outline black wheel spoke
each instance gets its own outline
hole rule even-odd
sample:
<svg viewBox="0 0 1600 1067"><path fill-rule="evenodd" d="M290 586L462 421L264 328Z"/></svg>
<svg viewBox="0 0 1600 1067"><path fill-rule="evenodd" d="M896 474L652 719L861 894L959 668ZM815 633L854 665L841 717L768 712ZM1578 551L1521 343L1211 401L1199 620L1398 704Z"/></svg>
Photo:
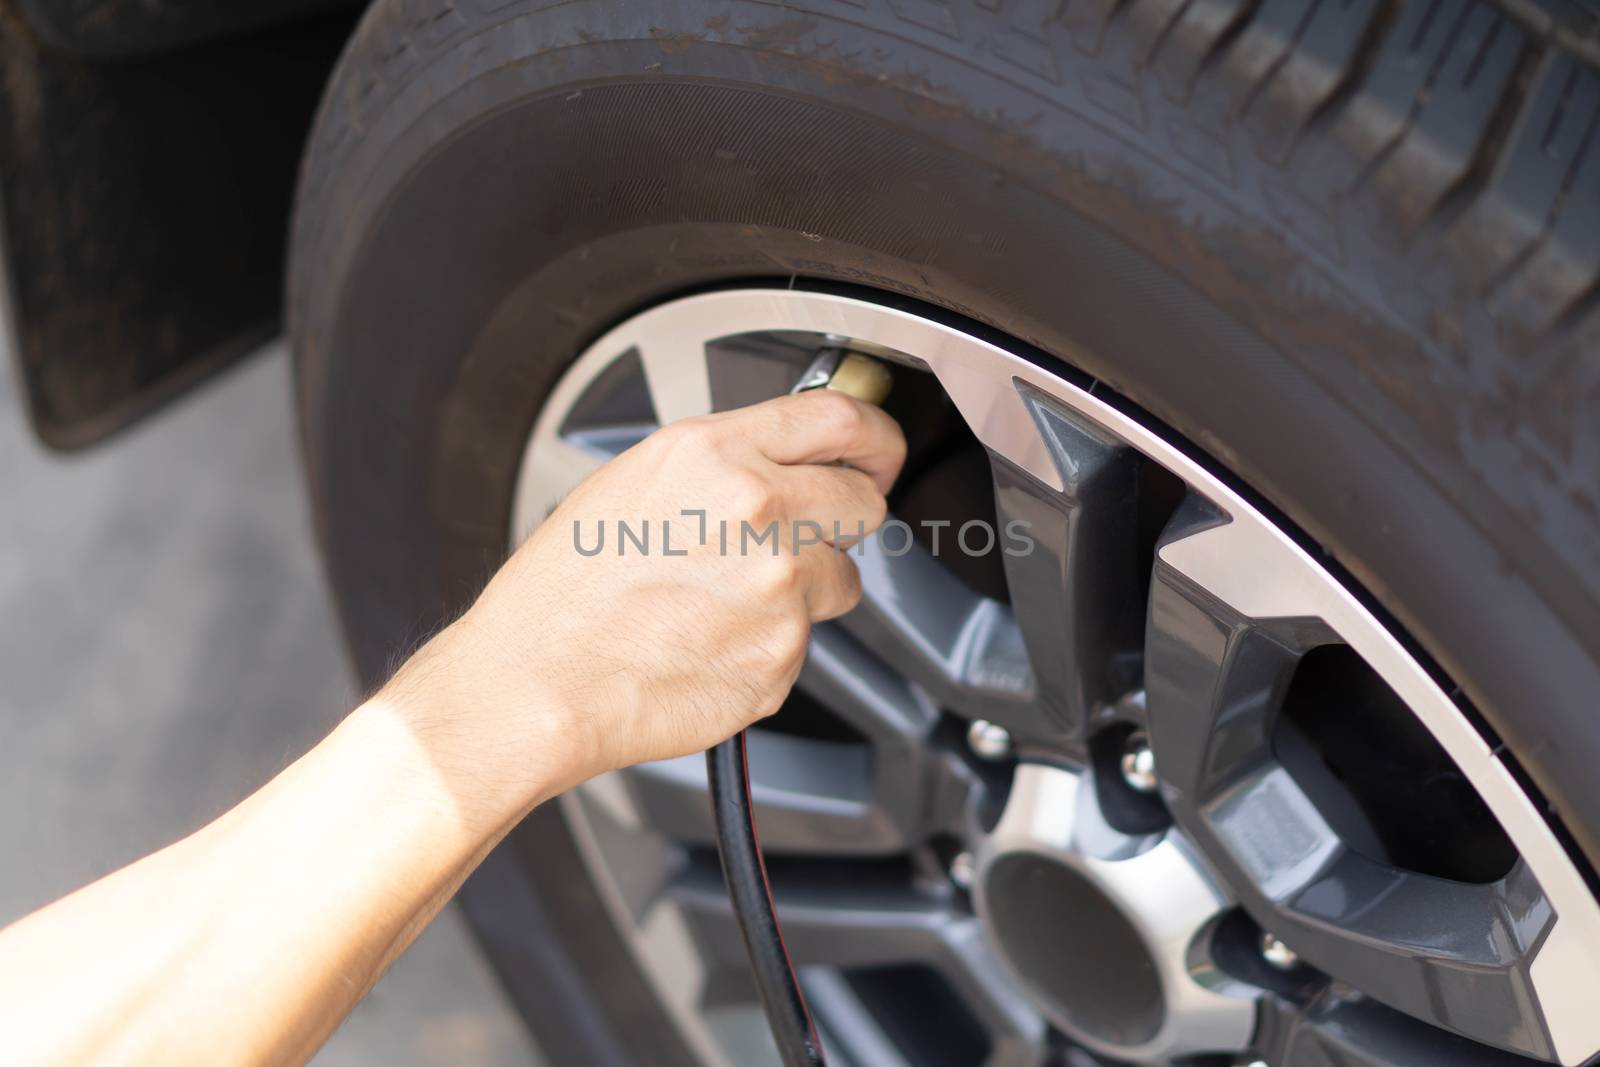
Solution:
<svg viewBox="0 0 1600 1067"><path fill-rule="evenodd" d="M1305 1007L1272 999L1258 1038L1258 1053L1274 1067L1323 1067L1333 1063L1345 1067L1409 1067L1422 1064L1448 1064L1455 1067L1528 1067L1528 1059L1444 1032L1357 995L1345 997L1329 993Z"/></svg>
<svg viewBox="0 0 1600 1067"><path fill-rule="evenodd" d="M877 535L862 543L857 560L864 592L860 606L840 620L840 625L897 671L923 688L935 703L971 718L981 718L1036 733L1045 727L1033 696L1033 679L1019 627L1008 605L974 592L920 544L888 544Z"/></svg>
<svg viewBox="0 0 1600 1067"><path fill-rule="evenodd" d="M797 684L874 743L887 748L887 759L920 759L938 718L937 710L907 684L905 680L835 624L822 624L813 629L807 661Z"/></svg>
<svg viewBox="0 0 1600 1067"><path fill-rule="evenodd" d="M1126 652L1137 649L1143 620L1136 522L1141 459L1135 450L1042 401L1031 403L1064 481L1062 493L1044 486L1005 459L991 457L999 529L1024 534L1033 544L1005 551L1004 562L1011 603L1032 668L1037 702L1056 734L1081 735L1096 707L1115 701L1130 684Z"/></svg>
<svg viewBox="0 0 1600 1067"><path fill-rule="evenodd" d="M813 634L812 648L798 685L860 734L861 741L819 739L782 733L786 712L780 712L774 730L758 726L750 731L749 748L752 786L763 848L774 853L825 854L881 854L903 851L958 822L969 785L959 762L928 745L938 714L928 703L846 633L831 626L819 626ZM702 758L695 756L636 767L626 773L643 815L661 834L696 845L715 842Z"/></svg>
<svg viewBox="0 0 1600 1067"><path fill-rule="evenodd" d="M838 626L825 625L814 628L808 658L797 685L862 734L871 747L869 796L873 810L892 831L896 846L902 849L925 842L934 833L953 830L967 806L973 785L970 771L948 751L932 742L939 712L928 700Z"/></svg>
<svg viewBox="0 0 1600 1067"><path fill-rule="evenodd" d="M772 852L815 853L883 853L906 847L901 829L872 800L872 755L865 745L801 738L754 729L748 737L752 787L763 849ZM698 755L635 767L626 773L642 814L657 831L689 844L713 844L716 839L709 806L703 757Z"/></svg>
<svg viewBox="0 0 1600 1067"><path fill-rule="evenodd" d="M1218 866L1252 916L1314 967L1411 1016L1488 1044L1541 1056L1552 1054L1529 978L1531 960L1554 915L1536 883L1521 864L1497 882L1472 885L1403 870L1358 853L1337 833L1274 752L1272 729L1297 663L1310 649L1338 640L1324 624L1307 618L1255 619L1244 616L1193 583L1158 555L1152 586L1146 658L1146 684L1152 748L1175 818ZM1199 534L1223 521L1210 507L1193 501L1175 515L1164 544Z"/></svg>
<svg viewBox="0 0 1600 1067"><path fill-rule="evenodd" d="M788 949L798 967L821 966L850 970L913 964L929 968L943 980L989 1035L992 1050L985 1064L1014 1067L1041 1062L1045 1030L1042 1019L1019 994L987 946L981 924L971 914L957 909L942 895L921 893L901 886L877 885L872 878L851 879L847 867L824 877L773 870L774 896ZM670 897L686 909L696 930L715 945L718 956L739 959L738 935L720 876L709 864L695 864L667 890Z"/></svg>

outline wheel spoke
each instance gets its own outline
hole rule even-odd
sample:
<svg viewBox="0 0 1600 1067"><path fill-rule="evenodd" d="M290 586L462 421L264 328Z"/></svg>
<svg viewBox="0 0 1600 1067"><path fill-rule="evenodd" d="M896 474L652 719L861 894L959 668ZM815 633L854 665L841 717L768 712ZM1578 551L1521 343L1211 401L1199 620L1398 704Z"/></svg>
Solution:
<svg viewBox="0 0 1600 1067"><path fill-rule="evenodd" d="M764 850L776 853L887 853L906 847L901 831L871 799L871 751L864 745L793 737L755 729L748 736L753 799ZM716 842L702 755L639 765L626 773L641 814L661 833L685 843L707 845Z"/></svg>
<svg viewBox="0 0 1600 1067"><path fill-rule="evenodd" d="M940 975L989 1034L993 1048L987 1064L1020 1067L1040 1061L1045 1032L1042 1018L1029 1006L989 951L978 919L953 909L946 899L900 887L878 886L869 877L840 884L826 877L790 876L774 871L774 896L786 944L796 965L858 968L908 964L925 965ZM716 945L719 958L742 959L742 950L721 876L707 864L695 864L667 890L667 895L691 914L695 928Z"/></svg>
<svg viewBox="0 0 1600 1067"><path fill-rule="evenodd" d="M699 338L665 333L650 338L649 343L641 346L640 356L650 397L659 424L663 426L682 419L712 412L712 395L704 342Z"/></svg>
<svg viewBox="0 0 1600 1067"><path fill-rule="evenodd" d="M855 558L862 577L862 603L839 622L861 644L873 649L893 669L920 685L934 702L970 718L981 718L1002 724L1019 733L1045 733L1051 729L1035 698L1033 676L1018 626L1009 606L974 592L921 545L888 545L876 534L863 542Z"/></svg>
<svg viewBox="0 0 1600 1067"><path fill-rule="evenodd" d="M932 833L957 826L973 788L972 774L960 760L930 742L939 717L936 707L835 624L825 624L813 630L808 658L796 685L861 733L871 745L870 804L894 831L896 847L903 848L926 841Z"/></svg>
<svg viewBox="0 0 1600 1067"><path fill-rule="evenodd" d="M811 650L797 685L862 734L864 742L836 741L792 736L757 726L748 733L753 798L764 849L774 853L813 854L883 854L903 851L958 822L970 783L958 760L941 755L927 744L938 713L885 666L842 631L822 625L813 634ZM638 766L625 772L641 811L657 831L692 844L715 843L703 759L699 755Z"/></svg>
<svg viewBox="0 0 1600 1067"><path fill-rule="evenodd" d="M577 431L549 437L540 441L528 453L527 461L531 469L522 476L525 483L538 486L541 494L537 502L530 501L523 513L532 521L528 529L518 531L518 543L544 520L566 494L602 465L641 440L656 428L652 425L629 424Z"/></svg>
<svg viewBox="0 0 1600 1067"><path fill-rule="evenodd" d="M1115 668L1139 647L1143 617L1137 549L1137 504L1141 459L1135 450L1048 404L1028 398L1061 474L1064 488L1061 493L1044 486L1005 459L991 456L1000 533L1025 530L1032 549L1005 552L1004 559L1011 604L1032 666L1038 701L1057 731L1080 737L1096 707L1112 702L1128 688L1131 680Z"/></svg>
<svg viewBox="0 0 1600 1067"><path fill-rule="evenodd" d="M1213 861L1253 917L1313 965L1402 1012L1484 1043L1542 1057L1552 1054L1528 974L1534 955L1554 917L1536 882L1521 863L1499 882L1472 885L1405 871L1357 853L1334 831L1273 751L1272 728L1297 663L1312 647L1338 641L1322 622L1300 618L1249 618L1195 584L1158 553L1152 587L1146 655L1146 680L1151 742L1174 816ZM1179 510L1162 541L1164 546L1213 528L1223 520L1208 506L1193 501Z"/></svg>
<svg viewBox="0 0 1600 1067"><path fill-rule="evenodd" d="M888 758L898 760L914 756L929 739L938 715L937 710L908 686L903 679L835 624L825 623L813 628L809 653L797 684L874 742L889 747Z"/></svg>
<svg viewBox="0 0 1600 1067"><path fill-rule="evenodd" d="M1426 1063L1447 1063L1454 1067L1528 1067L1529 1060L1434 1028L1364 998L1347 999L1327 993L1305 1008L1271 997L1257 1042L1257 1053L1276 1067L1321 1067L1335 1063L1343 1067L1406 1067Z"/></svg>
<svg viewBox="0 0 1600 1067"><path fill-rule="evenodd" d="M839 1060L853 1064L869 1064L875 1067L913 1067L912 1062L904 1055L839 971L823 968L810 968L802 975L801 980L829 1060Z"/></svg>

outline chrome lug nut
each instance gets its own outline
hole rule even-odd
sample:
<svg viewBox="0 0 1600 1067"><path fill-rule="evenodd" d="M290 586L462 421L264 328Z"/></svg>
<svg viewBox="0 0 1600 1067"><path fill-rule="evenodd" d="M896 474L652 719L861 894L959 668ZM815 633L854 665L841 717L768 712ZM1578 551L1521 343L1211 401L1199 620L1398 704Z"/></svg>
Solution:
<svg viewBox="0 0 1600 1067"><path fill-rule="evenodd" d="M1011 752L1011 740L1008 730L987 720L977 720L971 723L967 733L967 741L974 754L986 760L998 760L1006 757Z"/></svg>
<svg viewBox="0 0 1600 1067"><path fill-rule="evenodd" d="M948 870L948 875L952 883L958 888L964 891L970 891L974 879L976 864L972 853L964 851L955 856L951 861Z"/></svg>
<svg viewBox="0 0 1600 1067"><path fill-rule="evenodd" d="M1159 788L1159 780L1156 773L1155 759L1147 737L1143 732L1135 732L1127 739L1120 761L1120 771L1125 784L1136 792L1148 795L1156 793Z"/></svg>
<svg viewBox="0 0 1600 1067"><path fill-rule="evenodd" d="M1263 934L1261 942L1261 956L1272 967L1281 971L1288 971L1299 965L1299 958L1297 954L1274 935L1269 932Z"/></svg>

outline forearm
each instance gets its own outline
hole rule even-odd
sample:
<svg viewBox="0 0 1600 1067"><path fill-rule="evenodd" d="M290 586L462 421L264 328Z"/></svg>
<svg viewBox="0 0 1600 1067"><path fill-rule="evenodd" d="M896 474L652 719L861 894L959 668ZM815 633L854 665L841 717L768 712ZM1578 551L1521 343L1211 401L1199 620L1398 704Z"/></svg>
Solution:
<svg viewBox="0 0 1600 1067"><path fill-rule="evenodd" d="M322 743L242 804L197 833L57 903L0 934L0 1033L38 1039L15 1063L295 1063L308 1057L442 905L477 862L533 804L570 783L565 763L527 768L527 777L507 782L505 773L480 781L454 753L468 749L454 733L452 699L470 699L434 685L427 700L386 694L355 712Z"/></svg>
<svg viewBox="0 0 1600 1067"><path fill-rule="evenodd" d="M706 518L733 528L875 529L886 511L885 495L904 456L904 440L888 415L839 395L820 392L673 424L628 451L581 484L499 571L466 615L412 658L377 698L351 715L329 738L237 808L188 838L0 932L0 1025L9 1064L289 1064L307 1058L492 846L535 805L601 771L700 752L778 708L802 667L810 624L849 611L861 593L854 565L833 545L787 537L788 551L745 557L703 542L661 558L646 553L587 558L568 538L582 516L685 516L684 486L724 489L729 505Z"/></svg>

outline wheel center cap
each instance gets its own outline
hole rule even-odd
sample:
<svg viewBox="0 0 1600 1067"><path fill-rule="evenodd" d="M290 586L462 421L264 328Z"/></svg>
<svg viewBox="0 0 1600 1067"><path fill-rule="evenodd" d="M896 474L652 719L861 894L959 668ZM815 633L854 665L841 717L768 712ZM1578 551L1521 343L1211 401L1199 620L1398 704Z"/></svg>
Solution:
<svg viewBox="0 0 1600 1067"><path fill-rule="evenodd" d="M1057 1027L1092 1050L1123 1059L1157 1063L1199 1053L1240 1051L1248 1043L1255 1023L1255 999L1209 965L1208 940L1215 921L1228 903L1170 832L1158 838L1130 837L1109 826L1101 815L1091 779L1057 767L1025 762L1019 765L1003 817L979 851L975 883L976 903L994 949L1015 979Z"/></svg>

